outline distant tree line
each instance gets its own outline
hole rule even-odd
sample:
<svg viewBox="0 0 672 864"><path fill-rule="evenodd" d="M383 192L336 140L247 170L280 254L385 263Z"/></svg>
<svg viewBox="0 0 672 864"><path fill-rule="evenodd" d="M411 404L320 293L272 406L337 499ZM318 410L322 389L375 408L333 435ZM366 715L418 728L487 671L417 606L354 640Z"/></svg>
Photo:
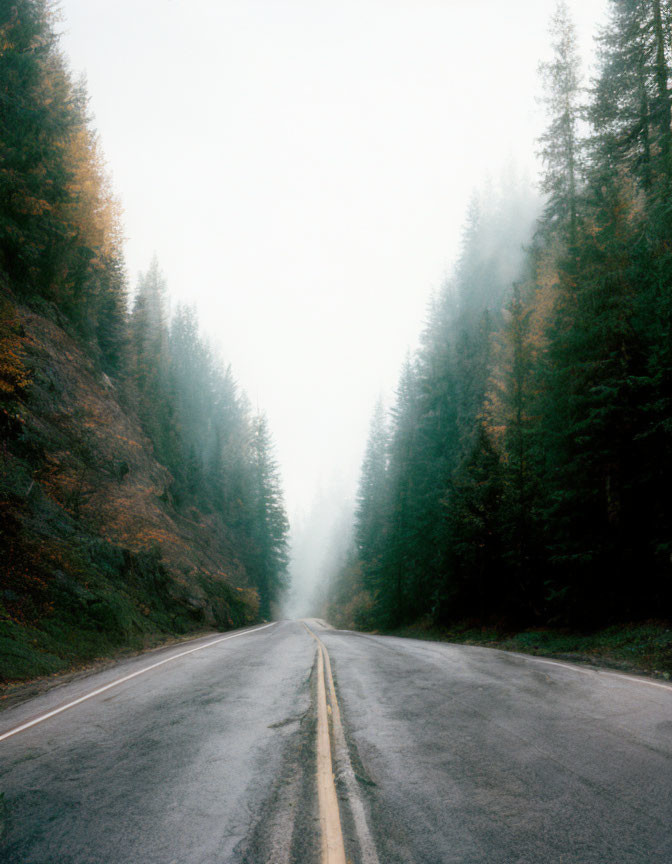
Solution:
<svg viewBox="0 0 672 864"><path fill-rule="evenodd" d="M20 328L12 303L23 303L57 320L87 345L102 371L114 379L132 409L136 411L160 461L174 478L168 493L178 508L220 512L228 525L251 584L260 592L260 615L268 617L287 580L287 522L270 433L264 416L254 418L232 375L201 336L194 310L181 306L169 317L165 282L156 260L140 279L129 311L119 206L110 189L96 137L87 114L87 97L83 84L74 82L59 50L53 5L47 0L0 0L0 288L4 296L0 313L0 416L3 434L20 436L20 426L13 422L13 406L29 385L19 357Z"/></svg>
<svg viewBox="0 0 672 864"><path fill-rule="evenodd" d="M670 616L672 593L672 137L670 87L672 3L667 0L612 0L609 22L598 37L599 73L589 89L582 89L574 29L563 1L552 20L552 59L541 67L549 124L540 142L544 207L533 231L527 231L525 194L512 188L471 208L455 275L433 304L420 350L405 363L391 414L377 406L362 468L356 511L355 548L332 590L332 602L348 602L350 615L359 626L397 626L426 615L441 623L469 619L519 626L549 623L585 627L617 620ZM526 253L516 262L511 257L524 243Z"/></svg>

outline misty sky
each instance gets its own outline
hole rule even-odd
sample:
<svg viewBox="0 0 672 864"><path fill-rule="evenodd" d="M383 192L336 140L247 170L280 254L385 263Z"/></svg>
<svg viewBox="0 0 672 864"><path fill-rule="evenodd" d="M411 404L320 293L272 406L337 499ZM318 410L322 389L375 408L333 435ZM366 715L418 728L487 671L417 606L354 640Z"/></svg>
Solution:
<svg viewBox="0 0 672 864"><path fill-rule="evenodd" d="M207 331L217 342L252 402L267 411L277 444L290 516L309 509L318 491L333 488L338 496L353 494L373 403L380 392L392 392L405 351L416 344L430 294L440 285L456 255L464 213L472 189L513 161L534 174L534 139L543 125L535 67L547 50L547 25L555 0L464 0L62 0L64 47L75 73L86 72L92 112L124 210L130 287L156 251L174 298L196 303ZM586 56L606 0L570 1Z"/></svg>

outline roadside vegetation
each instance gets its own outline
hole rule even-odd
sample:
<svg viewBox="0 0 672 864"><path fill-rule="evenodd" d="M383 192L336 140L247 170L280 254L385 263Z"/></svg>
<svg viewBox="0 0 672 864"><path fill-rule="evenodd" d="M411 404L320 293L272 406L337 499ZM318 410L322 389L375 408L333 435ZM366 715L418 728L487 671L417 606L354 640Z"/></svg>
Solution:
<svg viewBox="0 0 672 864"><path fill-rule="evenodd" d="M584 633L557 628L537 628L515 633L489 626L475 626L470 622L439 628L430 620L391 631L389 635L481 646L547 657L626 672L645 673L669 681L672 677L672 628L665 622L655 621L631 624L621 624Z"/></svg>

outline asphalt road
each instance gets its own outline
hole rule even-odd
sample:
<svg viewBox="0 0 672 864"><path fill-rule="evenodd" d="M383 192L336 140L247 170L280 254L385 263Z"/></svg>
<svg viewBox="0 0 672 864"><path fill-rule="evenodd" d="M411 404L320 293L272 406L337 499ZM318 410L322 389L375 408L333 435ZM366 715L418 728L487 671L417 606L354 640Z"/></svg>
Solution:
<svg viewBox="0 0 672 864"><path fill-rule="evenodd" d="M336 690L330 694L329 667L317 674L320 645L300 622L285 621L265 627L154 652L64 685L0 713L0 861L27 864L179 864L319 862L324 860L323 824L316 774L320 680L324 678L338 807L346 860L356 864L475 862L491 864L619 864L672 861L672 686L490 650L328 630L315 621L307 622L326 650ZM3 734L125 677L134 676L1 741Z"/></svg>

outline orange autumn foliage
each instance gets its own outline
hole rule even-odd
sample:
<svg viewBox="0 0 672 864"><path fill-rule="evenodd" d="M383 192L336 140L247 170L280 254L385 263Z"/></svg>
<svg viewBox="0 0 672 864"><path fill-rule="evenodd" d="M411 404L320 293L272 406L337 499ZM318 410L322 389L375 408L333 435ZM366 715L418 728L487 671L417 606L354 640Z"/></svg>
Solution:
<svg viewBox="0 0 672 864"><path fill-rule="evenodd" d="M17 313L10 301L5 298L0 298L0 398L3 402L16 399L24 393L30 382L30 375L24 363L25 346L28 340L22 332L19 322Z"/></svg>

